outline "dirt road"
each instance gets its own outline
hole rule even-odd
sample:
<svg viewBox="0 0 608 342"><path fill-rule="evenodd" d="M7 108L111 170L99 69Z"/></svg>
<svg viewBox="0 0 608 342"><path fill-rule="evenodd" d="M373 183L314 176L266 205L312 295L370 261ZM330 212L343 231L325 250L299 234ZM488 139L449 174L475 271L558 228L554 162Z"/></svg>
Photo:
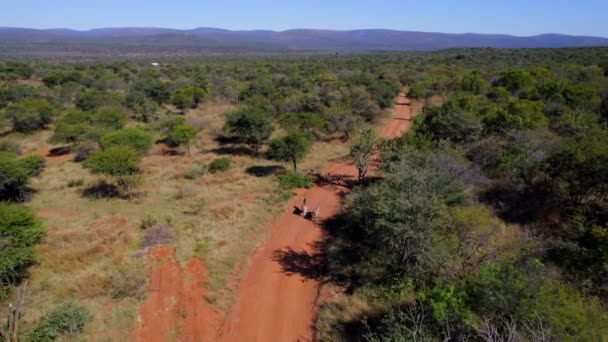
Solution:
<svg viewBox="0 0 608 342"><path fill-rule="evenodd" d="M321 209L321 219L335 215L338 211L342 194L349 189L343 185L356 180L357 172L354 166L342 163L332 163L324 169L321 178L326 181L310 190L299 192L288 209L273 226L271 236L257 251L250 260L251 264L239 287L237 301L232 311L226 319L217 339L221 341L311 341L313 334L311 327L316 311L319 288L318 276L313 265L318 257L316 245L323 237L319 225L296 214L295 207L300 206L303 196L307 199L309 207L314 209L318 204ZM412 117L408 99L402 94L396 99L392 118L380 132L381 136L390 138L399 136L412 126Z"/></svg>

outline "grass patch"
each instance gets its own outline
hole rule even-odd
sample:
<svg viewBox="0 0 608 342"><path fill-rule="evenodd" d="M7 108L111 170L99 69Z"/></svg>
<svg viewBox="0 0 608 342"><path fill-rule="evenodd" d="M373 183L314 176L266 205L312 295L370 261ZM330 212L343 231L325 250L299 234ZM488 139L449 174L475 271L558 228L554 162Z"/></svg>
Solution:
<svg viewBox="0 0 608 342"><path fill-rule="evenodd" d="M313 187L312 177L307 175L303 175L292 173L281 175L277 176L279 187L280 189L285 190L300 188L305 188L307 189Z"/></svg>
<svg viewBox="0 0 608 342"><path fill-rule="evenodd" d="M223 157L225 158L219 158L212 161L209 166L208 169L210 173L223 172L224 172L228 171L231 167L232 163L230 159Z"/></svg>

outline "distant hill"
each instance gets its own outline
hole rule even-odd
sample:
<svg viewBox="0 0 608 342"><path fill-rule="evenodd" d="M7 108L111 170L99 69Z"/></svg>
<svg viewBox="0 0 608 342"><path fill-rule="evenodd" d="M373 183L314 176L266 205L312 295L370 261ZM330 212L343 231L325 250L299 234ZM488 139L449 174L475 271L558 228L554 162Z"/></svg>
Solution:
<svg viewBox="0 0 608 342"><path fill-rule="evenodd" d="M183 30L160 28L103 28L84 31L65 29L52 29L42 30L36 29L0 27L0 55L36 54L41 53L55 54L102 53L106 54L143 53L190 53L220 51L281 51L302 52L307 51L330 52L397 51L420 50L432 50L463 47L526 48L548 48L608 46L608 38L552 34L525 37L497 34L454 34L376 29L352 30L347 31L331 30L297 29L277 32L268 30L236 31L203 27L190 30Z"/></svg>

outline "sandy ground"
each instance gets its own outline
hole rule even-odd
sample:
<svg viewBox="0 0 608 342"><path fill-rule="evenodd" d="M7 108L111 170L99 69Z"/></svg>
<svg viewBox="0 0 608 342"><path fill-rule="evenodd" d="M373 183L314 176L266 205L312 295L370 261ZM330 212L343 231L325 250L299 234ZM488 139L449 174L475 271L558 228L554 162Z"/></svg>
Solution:
<svg viewBox="0 0 608 342"><path fill-rule="evenodd" d="M324 218L332 217L338 212L342 197L348 190L347 184L356 180L357 172L354 166L344 163L332 163L324 168L317 186L305 191L299 191L284 214L271 224L271 235L250 259L250 267L238 286L237 301L226 317L222 318L205 303L206 286L203 280L205 275L204 266L200 260L195 259L182 269L175 260L174 250L164 247L151 251L151 262L149 268L151 292L140 308L136 329L132 337L138 341L312 341L314 332L312 325L316 312L320 289L318 277L305 263L314 261L317 245L324 239L320 225ZM390 138L399 136L412 126L412 117L408 99L402 94L396 99L392 119L380 131L381 136ZM320 206L320 224L299 216L297 210L305 196L311 209Z"/></svg>

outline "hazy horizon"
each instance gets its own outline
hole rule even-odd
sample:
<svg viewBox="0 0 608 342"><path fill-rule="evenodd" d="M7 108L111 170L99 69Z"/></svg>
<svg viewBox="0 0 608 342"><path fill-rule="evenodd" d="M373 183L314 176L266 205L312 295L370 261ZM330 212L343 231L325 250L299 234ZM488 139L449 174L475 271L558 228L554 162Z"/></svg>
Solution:
<svg viewBox="0 0 608 342"><path fill-rule="evenodd" d="M229 0L219 3L192 0L158 1L135 0L131 1L108 0L101 2L86 0L58 0L53 2L44 0L8 0L0 14L0 26L22 28L88 30L98 28L146 27L184 29L206 27L233 30L262 30L283 31L293 29L349 30L364 29L387 29L391 30L454 33L502 34L520 36L532 36L542 34L561 34L583 36L608 37L608 24L603 16L608 10L608 3L592 0L582 0L575 3L558 3L546 0L532 2L519 0L504 3L470 0L455 2L439 0L429 4L410 1L379 0L372 3L358 4L343 0L322 1L312 0L305 3L286 3L267 0L253 2L241 0Z"/></svg>
<svg viewBox="0 0 608 342"><path fill-rule="evenodd" d="M608 35L604 36L600 35L584 34L574 34L554 32L544 32L536 34L526 35L513 34L508 32L492 32L488 33L474 32L457 32L431 31L387 28L369 27L365 27L349 29L332 29L322 28L296 27L278 30L261 28L245 29L229 29L221 27L201 26L186 28L167 27L157 26L118 26L96 27L82 29L67 27L55 27L41 28L20 26L0 26L0 28L19 29L48 30L69 30L81 32L110 29L166 29L171 30L186 31L198 29L214 29L232 31L264 31L281 32L297 30L306 30L346 32L350 31L367 30L382 30L408 32L422 32L429 33L452 34L456 35L463 34L498 35L502 35L518 37L530 37L542 35L556 35L579 36L583 37L585 36L597 38L608 38Z"/></svg>

